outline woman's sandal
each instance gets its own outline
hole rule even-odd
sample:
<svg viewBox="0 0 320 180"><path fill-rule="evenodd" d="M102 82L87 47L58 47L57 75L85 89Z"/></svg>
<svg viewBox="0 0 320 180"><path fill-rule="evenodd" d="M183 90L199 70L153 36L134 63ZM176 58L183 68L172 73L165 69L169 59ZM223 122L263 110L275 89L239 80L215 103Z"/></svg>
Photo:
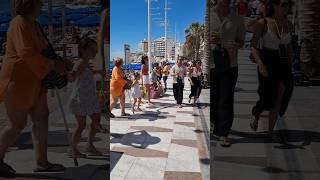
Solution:
<svg viewBox="0 0 320 180"><path fill-rule="evenodd" d="M115 118L115 115L114 114L110 112L109 115L110 118Z"/></svg>
<svg viewBox="0 0 320 180"><path fill-rule="evenodd" d="M86 152L88 156L103 156L103 153L97 150L95 149L97 148L91 147L90 147L86 149Z"/></svg>
<svg viewBox="0 0 320 180"><path fill-rule="evenodd" d="M252 116L250 124L250 129L251 127L252 131L256 132L258 128L258 118L253 115Z"/></svg>
<svg viewBox="0 0 320 180"><path fill-rule="evenodd" d="M46 167L38 167L32 171L36 173L41 172L61 172L65 171L65 167L63 165L59 164L55 164L49 163L50 164Z"/></svg>
<svg viewBox="0 0 320 180"><path fill-rule="evenodd" d="M130 114L126 113L121 113L121 116L130 116Z"/></svg>
<svg viewBox="0 0 320 180"><path fill-rule="evenodd" d="M225 137L220 137L219 139L221 147L230 147L231 145L230 141Z"/></svg>

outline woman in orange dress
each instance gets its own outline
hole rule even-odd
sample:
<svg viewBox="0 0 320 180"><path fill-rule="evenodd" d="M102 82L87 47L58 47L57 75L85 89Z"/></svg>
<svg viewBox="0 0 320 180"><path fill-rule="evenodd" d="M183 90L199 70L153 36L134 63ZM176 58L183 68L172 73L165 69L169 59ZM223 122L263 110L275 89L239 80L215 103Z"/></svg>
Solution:
<svg viewBox="0 0 320 180"><path fill-rule="evenodd" d="M110 85L110 91L111 101L110 108L110 112L112 112L112 110L115 106L119 99L119 98L124 99L123 97L124 95L124 89L123 89L127 82L124 78L125 76L122 70L123 60L120 58L116 58L115 61L115 66L112 71L112 75ZM125 107L124 102L120 101L121 105L121 113L122 115L126 115L125 111ZM115 116L111 113L111 114L113 117Z"/></svg>
<svg viewBox="0 0 320 180"><path fill-rule="evenodd" d="M7 36L7 43L5 56L0 74L0 103L4 100L9 119L9 123L6 128L2 131L0 138L0 177L14 177L16 172L13 168L6 164L3 160L7 151L9 146L13 144L21 132L25 127L27 123L27 118L30 114L33 123L32 128L32 138L35 151L36 165L35 172L46 171L64 171L64 166L50 163L47 158L48 130L48 121L49 113L47 99L47 91L41 84L42 80L52 69L61 74L65 68L65 64L56 62L45 57L41 53L44 49L48 48L48 43L45 38L41 33L38 23L36 23L36 19L41 13L42 0L15 0L15 9L17 16L11 21Z"/></svg>

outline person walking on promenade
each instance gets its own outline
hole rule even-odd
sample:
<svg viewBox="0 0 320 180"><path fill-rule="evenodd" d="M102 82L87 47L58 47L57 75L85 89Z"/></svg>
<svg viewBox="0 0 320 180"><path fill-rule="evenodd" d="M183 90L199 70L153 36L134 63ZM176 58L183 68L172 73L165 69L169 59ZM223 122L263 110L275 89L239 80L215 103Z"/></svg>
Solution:
<svg viewBox="0 0 320 180"><path fill-rule="evenodd" d="M119 99L120 99L121 114L121 116L127 116L127 114L125 112L125 102L122 100L121 99L124 99L124 87L127 83L127 81L125 79L125 74L124 74L122 69L123 61L121 58L117 58L114 60L115 66L112 71L112 75L110 85L111 104L110 105L110 112L112 112L112 110L115 106Z"/></svg>
<svg viewBox="0 0 320 180"><path fill-rule="evenodd" d="M81 135L86 126L86 117L89 116L92 121L89 132L87 145L86 152L90 155L102 155L102 153L96 150L95 146L93 145L98 128L99 129L101 118L101 111L97 96L96 95L96 90L94 78L94 74L98 73L104 75L104 71L92 71L89 66L89 61L95 57L97 53L97 43L92 39L86 37L81 39L78 47L80 58L80 60L75 64L74 69L70 75L70 81L75 81L75 85L73 91L71 95L71 100L69 106L72 114L74 114L77 121L77 125L73 133L72 138L72 145L70 155L72 157L86 158L86 155L81 153L78 149L78 145L80 141Z"/></svg>
<svg viewBox="0 0 320 180"><path fill-rule="evenodd" d="M148 103L151 104L153 103L151 103L150 88L150 80L149 73L148 60L148 56L144 56L146 55L142 56L141 63L142 64L141 69L142 81L142 85L145 86L147 95Z"/></svg>
<svg viewBox="0 0 320 180"><path fill-rule="evenodd" d="M4 100L9 120L9 124L3 130L0 137L0 177L15 177L16 171L10 166L4 162L5 155L8 149L16 140L21 132L27 124L29 114L32 121L32 139L35 151L36 165L35 172L64 171L65 167L59 164L54 164L48 161L47 155L48 141L48 126L49 112L47 98L47 90L42 84L42 80L53 70L60 75L66 71L66 63L47 58L43 52L49 49L49 43L41 32L40 26L36 21L37 17L41 14L42 0L15 0L15 13L18 15L11 20L7 36L7 44L5 58L4 58L0 74L0 102Z"/></svg>
<svg viewBox="0 0 320 180"><path fill-rule="evenodd" d="M162 71L162 66L159 64L157 64L156 69L157 80L160 81L161 81L162 77L162 76L163 72L162 74L163 69Z"/></svg>
<svg viewBox="0 0 320 180"><path fill-rule="evenodd" d="M286 18L286 14L288 6L287 2L280 0L266 0L266 18L260 20L256 28L251 44L253 57L258 66L258 74L259 82L258 93L260 98L252 110L252 118L250 126L255 132L258 127L258 121L261 114L264 110L269 110L269 134L275 141L278 137L273 132L276 123L279 115L283 116L289 103L293 89L293 84L292 67L291 69L293 51L292 50L292 38L293 25ZM262 44L262 49L259 50L259 44L260 40Z"/></svg>
<svg viewBox="0 0 320 180"><path fill-rule="evenodd" d="M195 104L200 96L202 88L201 80L202 76L201 61L196 61L195 63L194 61L189 71L189 75L188 78L191 85L191 92L189 96L189 103L191 103L191 99L194 98L193 104L195 105Z"/></svg>
<svg viewBox="0 0 320 180"><path fill-rule="evenodd" d="M211 104L213 104L213 109L211 118L214 124L213 135L219 140L222 147L229 147L231 144L227 138L230 132L233 123L234 115L234 93L238 75L238 58L237 60L238 50L244 45L245 33L245 27L243 18L232 12L230 8L230 0L218 0L210 19L210 23L211 41L213 52L212 50L213 59L211 63L211 73L213 77L211 80L211 93L213 98L211 98Z"/></svg>
<svg viewBox="0 0 320 180"><path fill-rule="evenodd" d="M135 111L143 111L140 108L141 100L141 96L140 81L141 77L140 73L136 72L134 74L134 79L132 85L133 90L132 91L132 96L133 100L132 109L133 115ZM137 107L135 110L136 103L138 103Z"/></svg>
<svg viewBox="0 0 320 180"><path fill-rule="evenodd" d="M182 108L183 97L184 83L184 79L186 76L187 72L186 68L183 64L183 58L181 57L179 57L176 64L172 67L171 72L172 70L171 74L173 77L173 89L174 97L177 102L178 107L181 108Z"/></svg>
<svg viewBox="0 0 320 180"><path fill-rule="evenodd" d="M165 93L167 89L167 80L170 73L170 66L168 62L164 62L164 65L162 73L163 73L163 76L164 88Z"/></svg>

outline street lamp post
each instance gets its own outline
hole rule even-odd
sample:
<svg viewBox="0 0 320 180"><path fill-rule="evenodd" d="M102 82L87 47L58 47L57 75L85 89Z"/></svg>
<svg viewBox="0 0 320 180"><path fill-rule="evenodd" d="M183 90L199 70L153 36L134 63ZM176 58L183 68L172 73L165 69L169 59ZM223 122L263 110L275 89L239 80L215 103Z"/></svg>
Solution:
<svg viewBox="0 0 320 180"><path fill-rule="evenodd" d="M167 0L165 0L165 25L164 23L165 29L165 58L164 56L166 62L167 60L167 9L168 11L167 6Z"/></svg>
<svg viewBox="0 0 320 180"><path fill-rule="evenodd" d="M151 55L151 7L150 9L151 4L151 0L148 0L148 56L149 62L148 60L149 72L149 73L151 77L152 67L151 60L152 62Z"/></svg>

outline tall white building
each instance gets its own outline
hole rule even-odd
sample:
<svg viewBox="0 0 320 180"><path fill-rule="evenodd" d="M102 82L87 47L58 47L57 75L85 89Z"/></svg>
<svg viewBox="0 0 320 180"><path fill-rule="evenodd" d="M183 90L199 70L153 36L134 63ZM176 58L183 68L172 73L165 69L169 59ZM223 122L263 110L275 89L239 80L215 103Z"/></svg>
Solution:
<svg viewBox="0 0 320 180"><path fill-rule="evenodd" d="M165 37L162 37L157 39L152 42L152 51L154 56L159 57L165 57ZM167 58L171 59L175 57L175 43L174 39L170 38L167 38Z"/></svg>
<svg viewBox="0 0 320 180"><path fill-rule="evenodd" d="M141 41L138 46L139 47L139 51L143 53L147 53L148 51L148 41L145 39Z"/></svg>
<svg viewBox="0 0 320 180"><path fill-rule="evenodd" d="M131 63L131 56L130 49L130 45L126 44L124 46L124 52L125 56L124 61L125 64L130 63Z"/></svg>
<svg viewBox="0 0 320 180"><path fill-rule="evenodd" d="M179 42L176 42L175 51L175 58L177 58L179 56L183 56L183 44Z"/></svg>

